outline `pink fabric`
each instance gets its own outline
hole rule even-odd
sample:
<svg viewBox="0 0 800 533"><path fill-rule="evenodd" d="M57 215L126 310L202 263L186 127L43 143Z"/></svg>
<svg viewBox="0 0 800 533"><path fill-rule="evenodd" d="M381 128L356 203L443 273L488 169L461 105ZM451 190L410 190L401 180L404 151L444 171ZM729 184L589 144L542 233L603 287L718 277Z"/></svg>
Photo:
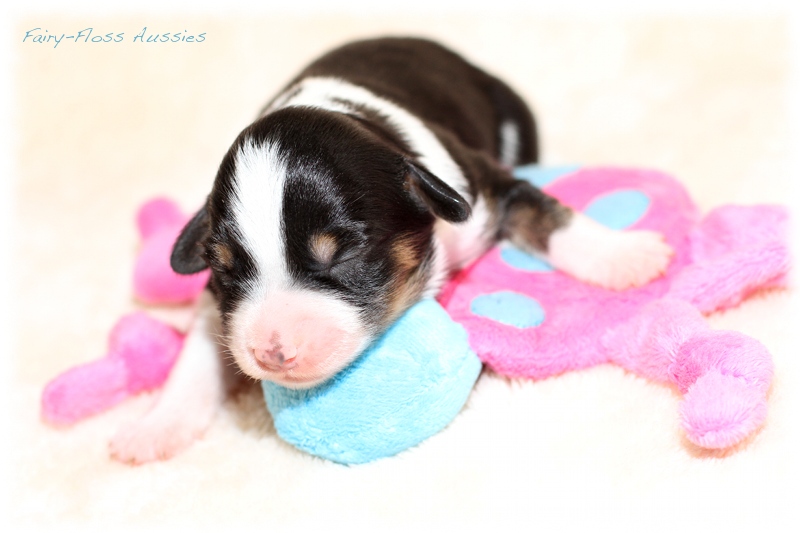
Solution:
<svg viewBox="0 0 800 533"><path fill-rule="evenodd" d="M174 304L187 303L196 299L207 284L210 274L208 270L192 275L179 275L170 268L170 256L173 245L189 217L183 214L173 201L163 198L157 198L148 202L141 207L137 216L137 224L142 240L142 245L135 264L133 277L134 293L142 302L153 304Z"/></svg>
<svg viewBox="0 0 800 533"><path fill-rule="evenodd" d="M109 334L109 350L104 357L67 370L47 384L42 395L42 416L45 421L58 425L70 424L111 407L132 395L161 386L166 379L183 345L183 336L167 325L140 312L122 317ZM209 272L188 276L181 276L172 271L169 260L173 244L189 217L181 212L177 205L169 199L157 198L144 204L137 214L136 222L142 239L142 246L136 260L133 279L135 296L146 303L155 304L193 303L208 282Z"/></svg>
<svg viewBox="0 0 800 533"><path fill-rule="evenodd" d="M183 345L183 336L168 326L140 312L121 317L110 333L108 352L105 357L70 369L53 380L45 387L42 397L42 416L47 422L57 425L71 424L86 417L112 407L131 395L161 386L166 379Z"/></svg>
<svg viewBox="0 0 800 533"><path fill-rule="evenodd" d="M651 200L646 212L629 228L658 230L677 251L666 275L641 288L617 292L586 285L560 272L530 272L514 268L502 260L500 247L496 247L457 276L440 295L440 301L454 319L468 329L471 345L489 368L503 375L539 379L601 363L614 362L646 378L675 383L686 395L680 411L688 438L699 445L712 448L726 447L739 442L762 423L766 415L766 394L772 375L772 360L763 345L739 333L711 331L699 314L730 307L758 288L784 286L790 262L786 241L787 213L781 206L718 207L703 220L683 187L674 179L658 172L611 168L585 169L562 177L547 185L545 190L579 211L597 198L621 190L638 190ZM535 299L544 310L544 321L538 326L519 328L473 313L472 302L478 296L509 290Z"/></svg>
<svg viewBox="0 0 800 533"><path fill-rule="evenodd" d="M652 301L640 309L634 317L618 327L607 331L600 339L603 351L609 356L609 360L639 375L653 380L674 383L685 396L679 408L683 427L690 441L707 448L724 448L740 442L764 422L767 412L766 394L772 378L773 366L769 352L759 341L737 332L711 330L695 307L686 302L668 297Z"/></svg>

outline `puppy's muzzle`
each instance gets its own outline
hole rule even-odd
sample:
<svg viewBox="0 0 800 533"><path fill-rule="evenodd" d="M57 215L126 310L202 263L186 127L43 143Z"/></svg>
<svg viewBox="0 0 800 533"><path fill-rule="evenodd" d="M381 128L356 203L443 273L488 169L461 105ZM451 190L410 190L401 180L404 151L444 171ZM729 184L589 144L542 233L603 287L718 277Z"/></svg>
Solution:
<svg viewBox="0 0 800 533"><path fill-rule="evenodd" d="M313 386L331 377L354 359L369 342L370 337L361 323L358 310L341 300L326 294L303 290L271 292L242 306L234 315L231 321L231 349L238 365L244 372L255 379L271 381L296 388Z"/></svg>

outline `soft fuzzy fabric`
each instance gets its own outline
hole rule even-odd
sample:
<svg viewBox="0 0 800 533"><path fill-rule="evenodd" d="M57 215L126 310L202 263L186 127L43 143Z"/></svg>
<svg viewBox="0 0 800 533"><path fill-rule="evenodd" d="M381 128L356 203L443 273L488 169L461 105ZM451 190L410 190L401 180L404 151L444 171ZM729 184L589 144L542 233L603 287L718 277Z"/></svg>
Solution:
<svg viewBox="0 0 800 533"><path fill-rule="evenodd" d="M68 425L111 408L128 397L161 387L169 374L183 346L184 337L169 326L140 312L121 317L109 335L108 352L104 357L75 367L61 374L47 384L42 392L42 417L46 422L57 425Z"/></svg>
<svg viewBox="0 0 800 533"><path fill-rule="evenodd" d="M777 286L785 282L789 267L786 209L780 206L720 207L706 220L701 220L699 212L679 182L658 172L609 168L553 171L532 166L517 173L577 210L614 229L646 229L662 232L676 253L665 275L641 288L617 292L583 284L507 246L491 251L447 285L441 299L449 313L469 330L470 341L483 361L501 375L541 379L566 371L613 361L648 378L676 383L688 397L682 407L682 423L690 440L703 447L722 448L738 443L766 419L766 394L772 378L772 362L766 349L755 340L734 332L709 332L687 301L708 312L731 306L755 290Z"/></svg>
<svg viewBox="0 0 800 533"><path fill-rule="evenodd" d="M205 271L192 275L180 275L174 272L170 265L170 256L172 248L180 232L190 218L181 211L175 202L165 198L156 198L147 202L139 208L136 219L137 225L142 242L135 264L133 276L133 290L136 297L143 302L151 304L180 304L194 302L205 287L210 276L209 272Z"/></svg>
<svg viewBox="0 0 800 533"><path fill-rule="evenodd" d="M161 387L169 374L183 346L183 334L161 321L142 312L136 312L120 318L109 334L108 353L101 358L78 365L56 376L43 389L41 404L43 420L56 425L69 425L108 409L136 394ZM132 284L134 298L150 304L165 305L186 304L189 317L194 316L189 306L196 301L209 279L208 271L186 276L177 275L171 268L169 263L172 246L189 217L180 210L176 203L165 198L154 198L140 206L135 217L141 243L134 266Z"/></svg>

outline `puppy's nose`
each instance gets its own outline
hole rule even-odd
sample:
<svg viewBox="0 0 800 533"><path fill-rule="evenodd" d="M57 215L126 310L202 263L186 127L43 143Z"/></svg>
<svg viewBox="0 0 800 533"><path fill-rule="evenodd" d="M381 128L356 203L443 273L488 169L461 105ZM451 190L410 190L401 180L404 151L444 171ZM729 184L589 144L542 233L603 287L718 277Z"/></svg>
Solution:
<svg viewBox="0 0 800 533"><path fill-rule="evenodd" d="M273 335L269 342L262 345L252 346L248 349L258 365L267 370L288 370L297 366L296 356L298 352L294 346L287 346L281 343L277 335Z"/></svg>

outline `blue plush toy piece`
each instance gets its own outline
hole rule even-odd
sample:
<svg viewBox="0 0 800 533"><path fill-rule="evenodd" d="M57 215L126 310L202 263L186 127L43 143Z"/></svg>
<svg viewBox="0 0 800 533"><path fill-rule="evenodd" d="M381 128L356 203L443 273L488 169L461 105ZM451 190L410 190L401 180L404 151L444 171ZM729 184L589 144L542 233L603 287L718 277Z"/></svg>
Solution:
<svg viewBox="0 0 800 533"><path fill-rule="evenodd" d="M353 363L326 383L308 390L292 390L270 382L262 382L267 406L273 416L277 432L282 439L307 452L336 462L348 464L363 463L398 453L437 433L450 423L462 408L481 370L481 362L469 346L466 332L462 326L454 322L435 300L425 300L415 305Z"/></svg>

